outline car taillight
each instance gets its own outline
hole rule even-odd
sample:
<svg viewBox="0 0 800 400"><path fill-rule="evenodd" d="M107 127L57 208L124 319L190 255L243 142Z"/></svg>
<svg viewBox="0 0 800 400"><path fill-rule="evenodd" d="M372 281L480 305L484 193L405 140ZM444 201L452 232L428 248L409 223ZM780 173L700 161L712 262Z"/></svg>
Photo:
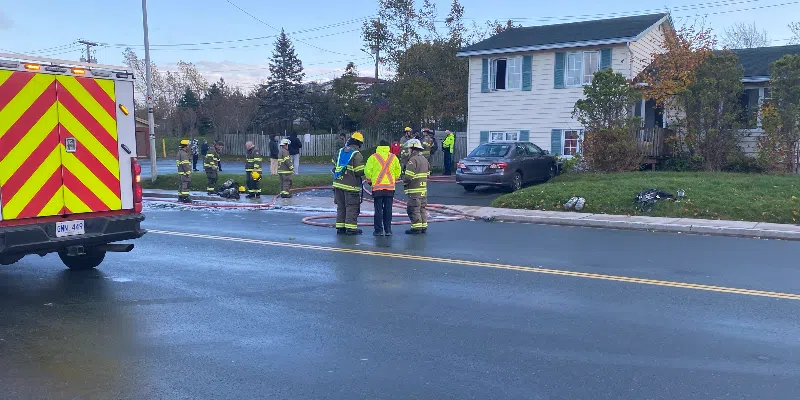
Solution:
<svg viewBox="0 0 800 400"><path fill-rule="evenodd" d="M142 210L142 197L141 176L141 167L138 163L137 158L131 158L132 180L134 211L139 214Z"/></svg>
<svg viewBox="0 0 800 400"><path fill-rule="evenodd" d="M457 168L460 169L466 169L466 164L463 162L458 162L457 164Z"/></svg>
<svg viewBox="0 0 800 400"><path fill-rule="evenodd" d="M508 165L504 162L499 162L491 164L490 168L493 169L502 170L506 168L507 166Z"/></svg>

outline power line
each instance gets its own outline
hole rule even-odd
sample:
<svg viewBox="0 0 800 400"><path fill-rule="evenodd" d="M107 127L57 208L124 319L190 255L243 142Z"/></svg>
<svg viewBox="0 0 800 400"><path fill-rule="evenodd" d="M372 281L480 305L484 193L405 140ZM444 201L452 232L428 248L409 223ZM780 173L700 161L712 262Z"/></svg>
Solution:
<svg viewBox="0 0 800 400"><path fill-rule="evenodd" d="M236 72L242 72L259 71L268 70L270 67L254 67L256 68L238 69L215 70L207 71L202 71L202 73L213 73ZM324 65L329 64L349 62L355 60L349 59L345 60L339 60L306 64L303 64L303 68L318 65ZM371 60L371 57L365 57L360 59L356 59L356 61L361 60Z"/></svg>
<svg viewBox="0 0 800 400"><path fill-rule="evenodd" d="M754 10L762 9L771 8L789 5L792 5L800 3L800 0L799 1L795 1L777 4L767 5L755 7L741 9L720 11L711 13L707 13L697 16L702 16L717 15L730 13L735 12L747 11Z"/></svg>
<svg viewBox="0 0 800 400"><path fill-rule="evenodd" d="M226 0L227 2L235 7L247 15L259 22L277 31L283 32L282 30L275 27L265 22L248 12L231 1L230 0ZM336 54L353 57L357 57L355 55L342 53L329 50L313 45L295 37L295 40L306 45L319 50L331 53Z"/></svg>

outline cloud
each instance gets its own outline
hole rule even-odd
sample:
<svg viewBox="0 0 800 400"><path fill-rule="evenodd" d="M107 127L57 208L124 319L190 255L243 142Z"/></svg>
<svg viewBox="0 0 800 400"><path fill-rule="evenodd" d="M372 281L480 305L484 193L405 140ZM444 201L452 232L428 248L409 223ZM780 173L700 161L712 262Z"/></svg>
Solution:
<svg viewBox="0 0 800 400"><path fill-rule="evenodd" d="M2 10L0 10L0 30L6 30L10 29L12 25L12 21L4 14Z"/></svg>

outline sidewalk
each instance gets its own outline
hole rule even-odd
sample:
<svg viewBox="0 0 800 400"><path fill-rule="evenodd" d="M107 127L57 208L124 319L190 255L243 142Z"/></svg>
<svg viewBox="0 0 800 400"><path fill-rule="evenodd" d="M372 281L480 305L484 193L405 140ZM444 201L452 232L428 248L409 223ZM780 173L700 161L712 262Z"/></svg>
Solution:
<svg viewBox="0 0 800 400"><path fill-rule="evenodd" d="M448 208L460 211L467 216L485 221L510 222L553 225L662 232L687 233L724 236L792 240L800 240L800 226L794 225L757 222L635 216L546 211L521 210L471 206L448 206ZM279 208L326 212L334 211L336 206L332 204L332 198L317 191L297 193L292 199L279 199L275 205ZM247 204L256 204L260 202L243 198L238 201L227 200L197 192L192 194L193 200ZM159 190L146 190L143 197L176 199L177 195L173 191ZM372 203L364 202L361 210L366 213L373 213ZM269 195L261 198L261 203L270 203L274 197Z"/></svg>
<svg viewBox="0 0 800 400"><path fill-rule="evenodd" d="M792 225L757 222L654 217L599 214L568 212L521 210L484 207L460 206L450 206L474 217L489 221L515 222L539 224L618 229L701 234L711 235L794 240L800 240L800 226Z"/></svg>

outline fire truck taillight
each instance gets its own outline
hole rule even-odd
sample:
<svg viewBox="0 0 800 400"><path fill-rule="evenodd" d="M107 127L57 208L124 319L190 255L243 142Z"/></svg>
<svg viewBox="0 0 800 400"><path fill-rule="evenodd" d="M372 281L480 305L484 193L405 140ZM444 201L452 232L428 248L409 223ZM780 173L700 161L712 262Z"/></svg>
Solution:
<svg viewBox="0 0 800 400"><path fill-rule="evenodd" d="M138 163L138 160L135 158L131 158L131 163L133 182L133 195L134 211L138 213L142 212L142 196L143 198L140 173L141 175L141 167Z"/></svg>

